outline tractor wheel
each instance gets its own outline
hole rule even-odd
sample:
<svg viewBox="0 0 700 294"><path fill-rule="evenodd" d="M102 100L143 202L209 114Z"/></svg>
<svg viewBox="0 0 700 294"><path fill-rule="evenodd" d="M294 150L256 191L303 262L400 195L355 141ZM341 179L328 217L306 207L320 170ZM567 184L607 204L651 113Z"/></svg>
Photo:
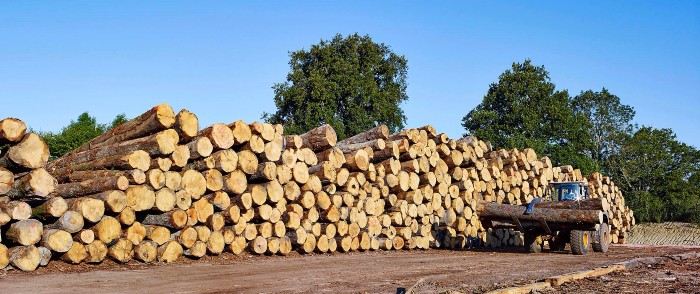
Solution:
<svg viewBox="0 0 700 294"><path fill-rule="evenodd" d="M578 255L585 255L589 251L590 241L590 231L572 230L570 234L570 240L571 250L573 254Z"/></svg>
<svg viewBox="0 0 700 294"><path fill-rule="evenodd" d="M610 242L609 229L608 224L603 223L600 227L599 231L595 233L597 233L594 241L595 241L592 245L593 250L596 252L607 252Z"/></svg>
<svg viewBox="0 0 700 294"><path fill-rule="evenodd" d="M533 233L529 232L524 234L524 244L526 249L528 253L540 253L542 248L538 241L538 236Z"/></svg>

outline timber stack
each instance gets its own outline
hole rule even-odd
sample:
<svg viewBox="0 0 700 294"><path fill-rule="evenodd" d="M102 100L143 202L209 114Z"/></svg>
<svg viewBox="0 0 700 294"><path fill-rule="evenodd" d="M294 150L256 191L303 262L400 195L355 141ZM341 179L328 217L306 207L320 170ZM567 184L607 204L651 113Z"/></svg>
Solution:
<svg viewBox="0 0 700 294"><path fill-rule="evenodd" d="M384 124L340 141L331 126L324 125L303 134L285 134L282 125L238 121L214 124L200 130L198 117L185 109L175 113L169 105L162 104L92 140L68 154L48 163L48 149L39 136L24 133L24 124L14 118L0 121L0 143L9 144L0 162L0 221L3 237L0 247L0 268L9 265L28 272L55 259L70 263L100 263L106 259L122 262L172 262L182 257L194 258L224 253L274 255L384 250L518 246L523 243L520 233L510 230L483 228L476 211L479 201L523 205L543 195L550 181L588 180L594 197L603 198L612 220L613 242L621 242L635 220L619 190L609 178L596 173L584 178L580 171L569 166L554 167L547 157L538 158L533 149L492 150L490 144L471 136L453 140L429 126L392 133Z"/></svg>

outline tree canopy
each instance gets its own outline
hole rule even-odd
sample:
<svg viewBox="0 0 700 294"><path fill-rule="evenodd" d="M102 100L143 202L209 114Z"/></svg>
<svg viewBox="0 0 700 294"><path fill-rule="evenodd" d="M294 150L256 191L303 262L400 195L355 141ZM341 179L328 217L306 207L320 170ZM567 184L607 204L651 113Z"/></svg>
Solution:
<svg viewBox="0 0 700 294"><path fill-rule="evenodd" d="M406 118L400 104L408 99L406 92L407 61L404 56L395 54L390 47L382 43L375 43L368 35L362 36L355 34L344 37L339 34L330 40L322 40L317 44L312 45L309 50L299 50L290 53L290 69L285 82L274 84L276 112L263 114L263 118L270 123L282 123L287 133L302 133L325 123L330 124L336 131L340 139L354 135L379 124L386 124L392 132L403 128Z"/></svg>
<svg viewBox="0 0 700 294"><path fill-rule="evenodd" d="M549 154L555 164L569 164L574 163L588 171L592 165L583 152L589 143L587 121L584 116L573 111L573 103L567 91L558 91L550 80L549 74L543 66L534 66L529 59L521 63L513 63L512 67L499 76L498 82L491 84L481 103L463 118L462 123L468 133L488 141L500 148L532 148L539 154Z"/></svg>
<svg viewBox="0 0 700 294"><path fill-rule="evenodd" d="M78 116L77 120L73 120L59 132L55 133L49 132L40 133L49 147L51 157L56 158L64 155L68 153L87 142L120 124L127 121L124 114L117 115L110 124L99 124L95 117L91 117L86 111Z"/></svg>

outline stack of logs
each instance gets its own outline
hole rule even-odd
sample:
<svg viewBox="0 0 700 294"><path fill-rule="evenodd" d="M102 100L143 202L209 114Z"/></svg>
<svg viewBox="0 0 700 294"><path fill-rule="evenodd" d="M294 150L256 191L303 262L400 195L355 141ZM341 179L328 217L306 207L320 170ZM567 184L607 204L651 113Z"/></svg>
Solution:
<svg viewBox="0 0 700 294"><path fill-rule="evenodd" d="M332 127L324 125L300 135L283 135L283 126L256 122L249 124L239 121L228 124L218 123L200 130L197 116L186 110L175 113L169 105L162 104L90 141L72 152L49 163L45 169L60 183L43 192L20 183L29 175L0 171L0 178L17 179L6 189L2 211L8 215L2 227L3 243L12 247L9 251L0 245L0 267L10 264L16 268L30 271L54 258L70 263L99 263L108 258L120 262L172 262L183 256L194 258L225 252L286 255L293 251L301 253L325 253L376 250L446 248L459 249L477 246L517 246L522 244L522 235L511 230L492 230L483 227L475 210L479 201L523 204L543 195L549 181L582 180L581 172L569 166L553 167L547 156L539 159L532 149L493 150L489 144L474 137L453 140L429 126L389 134L387 126L381 125L339 142ZM623 236L635 220L618 190L608 178L595 174L588 177L594 196L608 200L614 238ZM22 171L45 166L46 158L31 167L23 166ZM24 206L25 215L13 216L17 206ZM5 142L12 142L3 127L0 137ZM3 157L0 167L15 167Z"/></svg>

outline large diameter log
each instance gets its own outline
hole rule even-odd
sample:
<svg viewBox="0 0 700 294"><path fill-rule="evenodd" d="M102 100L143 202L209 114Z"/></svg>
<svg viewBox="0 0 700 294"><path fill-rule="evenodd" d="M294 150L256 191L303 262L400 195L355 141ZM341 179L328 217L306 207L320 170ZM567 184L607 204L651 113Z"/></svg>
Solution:
<svg viewBox="0 0 700 294"><path fill-rule="evenodd" d="M388 139L389 133L388 127L384 123L371 129L361 133L355 135L338 142L337 146L346 145L344 146L360 143L366 142L378 139L382 139L384 140Z"/></svg>
<svg viewBox="0 0 700 294"><path fill-rule="evenodd" d="M64 198L58 197L54 197L33 208L32 209L32 216L36 218L40 218L44 219L49 218L57 218L61 216L68 210L68 205Z"/></svg>
<svg viewBox="0 0 700 294"><path fill-rule="evenodd" d="M81 213L76 211L69 210L64 213L61 217L52 224L46 226L47 229L59 229L64 230L70 233L76 233L84 228L84 219Z"/></svg>
<svg viewBox="0 0 700 294"><path fill-rule="evenodd" d="M6 213L11 219L16 220L25 220L30 218L32 214L32 208L27 203L19 201L10 201L6 203L0 203L0 211Z"/></svg>
<svg viewBox="0 0 700 294"><path fill-rule="evenodd" d="M118 190L111 190L95 194L85 196L85 197L97 199L102 200L106 209L110 211L115 213L119 213L123 211L127 207L128 203L128 199L125 192Z"/></svg>
<svg viewBox="0 0 700 294"><path fill-rule="evenodd" d="M144 171L139 169L135 169L131 170L100 170L80 171L76 171L68 174L66 178L56 178L60 182L80 182L96 178L103 178L112 177L123 176L127 178L130 184L143 184L146 180L146 175Z"/></svg>
<svg viewBox="0 0 700 294"><path fill-rule="evenodd" d="M205 157L208 157L213 151L213 146L208 138L204 137L200 137L190 142L186 145L189 149L191 158L194 159Z"/></svg>
<svg viewBox="0 0 700 294"><path fill-rule="evenodd" d="M133 169L148 170L151 164L151 157L147 152L140 150L134 151L121 155L117 155L99 158L92 161L69 166L62 168L52 169L50 172L58 178L66 178L71 173L75 171L101 170L106 169L116 169L129 170Z"/></svg>
<svg viewBox="0 0 700 294"><path fill-rule="evenodd" d="M20 246L14 247L9 249L9 261L12 266L23 271L34 271L39 265L41 261L41 255L37 247L32 245L28 246Z"/></svg>
<svg viewBox="0 0 700 294"><path fill-rule="evenodd" d="M337 140L337 136L335 131L330 125L326 124L308 131L300 136L302 140L302 147L310 148L315 152L319 152L332 147L336 144Z"/></svg>
<svg viewBox="0 0 700 294"><path fill-rule="evenodd" d="M6 237L12 241L25 246L34 244L38 243L41 239L43 232L43 226L38 220L30 219L28 220L22 220L11 224L6 233Z"/></svg>
<svg viewBox="0 0 700 294"><path fill-rule="evenodd" d="M49 194L53 193L57 185L57 180L41 167L33 170L27 174L18 179L16 179L13 186L6 194L10 199L31 198L45 198L49 196Z"/></svg>
<svg viewBox="0 0 700 294"><path fill-rule="evenodd" d="M71 235L67 232L63 230L53 229L49 229L44 232L41 241L42 246L43 246L51 250L51 251L63 253L68 251L72 247L73 239Z"/></svg>
<svg viewBox="0 0 700 294"><path fill-rule="evenodd" d="M9 254L8 249L5 245L1 244L0 245L0 268L4 268L3 269L9 265Z"/></svg>
<svg viewBox="0 0 700 294"><path fill-rule="evenodd" d="M0 157L0 167L5 167L14 171L24 171L44 167L48 161L49 154L49 150L48 146L40 136L34 133L29 133L24 136L20 142L10 147L5 154Z"/></svg>
<svg viewBox="0 0 700 294"><path fill-rule="evenodd" d="M571 209L588 210L599 210L608 211L610 208L610 204L606 198L591 198L578 201L551 201L536 203L534 207L543 208Z"/></svg>
<svg viewBox="0 0 700 294"><path fill-rule="evenodd" d="M0 167L0 195L2 195L6 194L9 190L13 188L14 184L14 174L8 170L2 167Z"/></svg>
<svg viewBox="0 0 700 294"><path fill-rule="evenodd" d="M514 205L500 204L484 201L479 201L476 209L476 213L480 218L493 219L511 219L515 218L530 221L538 221L543 220L547 222L562 223L580 223L599 224L603 222L603 212L599 210L556 209L552 208L542 208L534 207L531 214L525 215L525 211L527 207Z"/></svg>
<svg viewBox="0 0 700 294"><path fill-rule="evenodd" d="M0 121L0 145L11 142L16 142L22 139L24 136L27 128L25 123L19 119L15 118L6 118L1 120Z"/></svg>
<svg viewBox="0 0 700 294"><path fill-rule="evenodd" d="M143 211L151 209L155 203L155 192L145 185L130 186L126 191L127 201L127 205L135 211Z"/></svg>
<svg viewBox="0 0 700 294"><path fill-rule="evenodd" d="M71 210L80 212L83 216L88 222L95 223L101 220L104 214L105 210L105 206L103 201L99 199L89 198L77 198L73 199L68 199L67 201L68 205Z"/></svg>
<svg viewBox="0 0 700 294"><path fill-rule="evenodd" d="M226 125L220 123L216 123L200 131L198 136L208 138L213 146L217 150L228 149L235 144L232 130Z"/></svg>
<svg viewBox="0 0 700 294"><path fill-rule="evenodd" d="M49 170L64 168L74 165L93 161L97 159L117 155L122 155L134 151L141 150L151 155L168 155L175 151L179 138L177 132L172 129L168 129L147 137L130 140L113 145L109 145L77 153L72 153L49 163Z"/></svg>
<svg viewBox="0 0 700 294"><path fill-rule="evenodd" d="M141 223L145 225L154 225L163 226L175 229L179 229L184 227L187 223L188 217L186 212L182 210L178 209L174 209L174 210L160 214L151 214L147 215Z"/></svg>
<svg viewBox="0 0 700 294"><path fill-rule="evenodd" d="M196 115L185 109L183 109L176 115L175 120L174 129L177 131L180 137L183 141L187 141L197 135L199 131L199 123L198 118Z"/></svg>
<svg viewBox="0 0 700 294"><path fill-rule="evenodd" d="M160 104L147 111L141 115L127 122L121 124L109 131L99 136L84 144L71 153L72 154L102 146L110 145L136 138L140 138L171 127L175 122L175 114L171 107L167 104Z"/></svg>
<svg viewBox="0 0 700 294"><path fill-rule="evenodd" d="M102 220L92 227L92 229L95 234L96 239L100 240L106 244L110 244L121 236L122 231L120 222L116 218L108 216L104 216Z"/></svg>
<svg viewBox="0 0 700 294"><path fill-rule="evenodd" d="M75 182L62 184L58 184L54 192L54 195L65 198L73 198L113 190L118 190L125 191L129 186L129 181L127 177L119 175L109 177L89 179L81 182Z"/></svg>

